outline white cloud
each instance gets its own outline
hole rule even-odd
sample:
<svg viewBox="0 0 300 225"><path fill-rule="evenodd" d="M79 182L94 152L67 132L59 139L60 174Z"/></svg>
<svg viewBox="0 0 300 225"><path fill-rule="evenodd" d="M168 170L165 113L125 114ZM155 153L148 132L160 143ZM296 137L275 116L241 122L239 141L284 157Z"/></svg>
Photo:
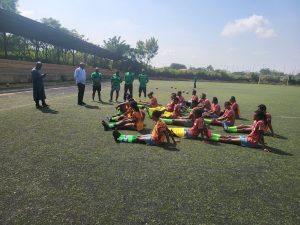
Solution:
<svg viewBox="0 0 300 225"><path fill-rule="evenodd" d="M276 34L273 29L269 27L269 21L265 18L262 16L257 15L253 15L247 18L238 19L233 22L230 22L226 24L221 33L222 36L232 36L240 33L249 32L254 32L258 38L270 38L276 36Z"/></svg>

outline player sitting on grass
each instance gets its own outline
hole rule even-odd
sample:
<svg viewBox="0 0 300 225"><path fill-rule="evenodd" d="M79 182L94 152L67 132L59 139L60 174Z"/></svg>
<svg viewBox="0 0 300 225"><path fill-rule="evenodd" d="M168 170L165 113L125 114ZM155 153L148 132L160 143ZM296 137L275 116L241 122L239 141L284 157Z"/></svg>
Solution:
<svg viewBox="0 0 300 225"><path fill-rule="evenodd" d="M240 111L239 106L236 101L235 96L231 96L230 100L228 101L231 103L231 107L235 114L235 118L238 119L240 118Z"/></svg>
<svg viewBox="0 0 300 225"><path fill-rule="evenodd" d="M216 119L204 119L206 124L214 125L219 126L223 126L225 130L226 130L228 126L233 126L235 121L235 116L234 112L231 108L231 106L230 102L226 101L224 104L225 110L224 114Z"/></svg>
<svg viewBox="0 0 300 225"><path fill-rule="evenodd" d="M194 117L195 117L193 125L191 128L169 128L173 133L176 137L183 138L192 139L196 139L201 133L201 138L204 139L204 134L207 138L207 129L204 123L204 121L202 117L203 110L202 109L198 109L194 111Z"/></svg>
<svg viewBox="0 0 300 225"><path fill-rule="evenodd" d="M187 127L192 127L195 119L195 111L199 109L202 110L201 107L198 106L198 101L194 101L196 100L192 101L192 110L187 117L181 117L174 119L170 119L164 118L160 119L163 120L166 124L171 125Z"/></svg>
<svg viewBox="0 0 300 225"><path fill-rule="evenodd" d="M179 100L179 102L181 105L185 105L185 99L182 95L182 91L178 91L177 93L177 97Z"/></svg>
<svg viewBox="0 0 300 225"><path fill-rule="evenodd" d="M127 94L126 97L126 101L121 103L116 106L116 110L118 111L117 116L118 114L120 115L126 112L127 110L130 106L130 100L132 100L132 96L129 94Z"/></svg>
<svg viewBox="0 0 300 225"><path fill-rule="evenodd" d="M125 118L131 118L132 116L133 110L130 106L131 102L134 102L134 99L130 98L131 99L127 99L129 100L125 102L120 104L116 107L117 111L117 114L107 119L111 122L114 122L119 121ZM128 95L128 97L131 97L131 95Z"/></svg>
<svg viewBox="0 0 300 225"><path fill-rule="evenodd" d="M160 146L164 144L166 140L167 141L167 145L172 146L176 146L176 142L171 132L165 123L160 120L161 112L159 111L154 111L152 116L152 120L156 123L153 129L151 134L143 135L123 135L117 130L113 131L113 135L114 139L116 142L137 143ZM170 136L173 142L171 145L170 141Z"/></svg>
<svg viewBox="0 0 300 225"><path fill-rule="evenodd" d="M169 112L173 112L174 110L175 103L174 100L176 97L176 93L172 93L170 97L171 98L171 102L166 105L166 111Z"/></svg>
<svg viewBox="0 0 300 225"><path fill-rule="evenodd" d="M196 90L193 90L192 92L192 96L190 100L186 103L187 106L191 106L193 101L195 101L199 102L199 99L197 95L196 94Z"/></svg>
<svg viewBox="0 0 300 225"><path fill-rule="evenodd" d="M117 122L110 122L108 125L103 119L102 124L103 126L106 131L110 129L118 129L135 130L139 131L143 130L144 126L144 122L145 114L143 111L144 110L139 109L137 105L137 102L134 101L130 103L130 107L133 110L131 118L127 117Z"/></svg>
<svg viewBox="0 0 300 225"><path fill-rule="evenodd" d="M254 121L251 132L249 135L228 136L224 135L214 134L208 134L208 137L209 135L211 141L216 141L224 143L240 145L244 147L259 148L261 148L266 151L270 151L266 145L264 141L264 133L266 116L264 111L258 110L254 112Z"/></svg>
<svg viewBox="0 0 300 225"><path fill-rule="evenodd" d="M159 106L156 96L155 98L153 95L155 93L151 92L149 93L147 94L149 95L147 95L150 100L150 103L148 102L141 101L141 105L142 103L145 107L146 106L150 107L155 108Z"/></svg>
<svg viewBox="0 0 300 225"><path fill-rule="evenodd" d="M249 133L252 131L253 125L254 125L256 121L253 121L255 122L251 125L241 125L228 127L225 131L229 132L230 133ZM274 136L273 128L271 122L271 114L267 112L266 111L266 106L263 104L262 104L258 106L258 109L265 113L266 114L265 127L264 131L265 135L270 129L271 135L272 136Z"/></svg>
<svg viewBox="0 0 300 225"><path fill-rule="evenodd" d="M211 110L211 104L208 98L206 98L206 94L204 93L202 93L201 100L200 98L199 103L202 107L205 112Z"/></svg>
<svg viewBox="0 0 300 225"><path fill-rule="evenodd" d="M211 106L211 110L208 111L203 114L203 117L208 118L216 118L220 117L220 113L221 109L220 104L219 106L217 97L213 97Z"/></svg>
<svg viewBox="0 0 300 225"><path fill-rule="evenodd" d="M180 117L181 103L180 105L178 97L174 97L173 102L174 103L173 112L171 113L168 111L164 113L161 117L162 118L176 119L176 118Z"/></svg>

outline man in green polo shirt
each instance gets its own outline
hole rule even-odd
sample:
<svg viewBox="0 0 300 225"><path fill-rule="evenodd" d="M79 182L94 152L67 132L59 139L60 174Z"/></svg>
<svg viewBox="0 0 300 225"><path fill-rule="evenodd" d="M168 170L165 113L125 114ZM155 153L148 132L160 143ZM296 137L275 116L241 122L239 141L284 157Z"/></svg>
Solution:
<svg viewBox="0 0 300 225"><path fill-rule="evenodd" d="M146 88L147 84L149 81L148 77L145 73L143 68L141 74L140 73L138 79L140 83L139 90L139 98L141 98L141 94L143 91L144 95L144 98L146 98Z"/></svg>
<svg viewBox="0 0 300 225"><path fill-rule="evenodd" d="M91 75L92 82L93 84L93 88L92 97L93 101L94 101L96 90L98 94L98 98L100 102L102 102L100 93L101 91L101 87L102 75L99 71L99 69L100 68L96 67L94 72Z"/></svg>
<svg viewBox="0 0 300 225"><path fill-rule="evenodd" d="M111 80L111 87L110 98L110 102L112 102L113 96L113 92L116 91L116 103L118 100L120 88L120 84L122 81L122 80L119 74L119 71L116 72L116 73L112 75Z"/></svg>
<svg viewBox="0 0 300 225"><path fill-rule="evenodd" d="M134 74L131 70L131 67L129 67L128 70L129 71L125 73L124 80L125 81L124 88L124 103L126 100L127 93L129 90L129 92L132 98L133 94L133 88Z"/></svg>

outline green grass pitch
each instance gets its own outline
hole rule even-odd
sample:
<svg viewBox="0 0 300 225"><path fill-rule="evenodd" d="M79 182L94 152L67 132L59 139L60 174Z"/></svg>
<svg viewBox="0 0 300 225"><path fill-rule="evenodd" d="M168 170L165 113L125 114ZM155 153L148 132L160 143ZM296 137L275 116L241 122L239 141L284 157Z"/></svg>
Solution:
<svg viewBox="0 0 300 225"><path fill-rule="evenodd" d="M213 96L217 96L221 105L233 94L241 107L241 115L244 120L237 120L237 124L252 122L252 113L260 103L264 103L273 117L272 121L275 132L283 138L266 137L266 142L273 149L272 153L225 144L213 143L209 144L198 140L182 140L175 151L140 144L114 143L111 132L105 132L99 122L115 112L112 106L91 101L91 88L86 88L85 101L90 107L81 107L76 105L76 91L62 95L46 92L51 109L43 111L36 110L30 94L20 94L1 96L0 101L1 134L0 169L0 224L163 224L300 224L300 140L300 91L299 87L263 85L198 82L198 95L204 92L211 101ZM189 95L183 94L186 99L190 99L193 82L177 81L150 81L148 91L153 90L160 103L167 104L170 93L180 90L189 91ZM152 121L146 118L146 132L150 132L153 127ZM102 91L104 101L108 101L109 87L105 87ZM214 131L223 133L221 128L213 127ZM137 84L135 84L135 95L137 95ZM121 133L137 133L131 131Z"/></svg>

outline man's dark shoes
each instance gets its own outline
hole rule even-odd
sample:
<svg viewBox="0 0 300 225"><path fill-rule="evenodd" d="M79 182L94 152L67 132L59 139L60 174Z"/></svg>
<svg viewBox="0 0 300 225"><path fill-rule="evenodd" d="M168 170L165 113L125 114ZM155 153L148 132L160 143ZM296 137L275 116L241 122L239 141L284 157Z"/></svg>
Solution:
<svg viewBox="0 0 300 225"><path fill-rule="evenodd" d="M38 105L36 105L37 110L38 109L42 108L42 106Z"/></svg>
<svg viewBox="0 0 300 225"><path fill-rule="evenodd" d="M117 139L121 136L121 134L118 130L114 130L113 133L113 135L115 142L119 143L121 141Z"/></svg>
<svg viewBox="0 0 300 225"><path fill-rule="evenodd" d="M51 105L45 104L43 104L42 107L45 108L50 106Z"/></svg>
<svg viewBox="0 0 300 225"><path fill-rule="evenodd" d="M101 121L103 122L101 122L103 126L105 131L108 131L110 129L107 123L103 120Z"/></svg>

